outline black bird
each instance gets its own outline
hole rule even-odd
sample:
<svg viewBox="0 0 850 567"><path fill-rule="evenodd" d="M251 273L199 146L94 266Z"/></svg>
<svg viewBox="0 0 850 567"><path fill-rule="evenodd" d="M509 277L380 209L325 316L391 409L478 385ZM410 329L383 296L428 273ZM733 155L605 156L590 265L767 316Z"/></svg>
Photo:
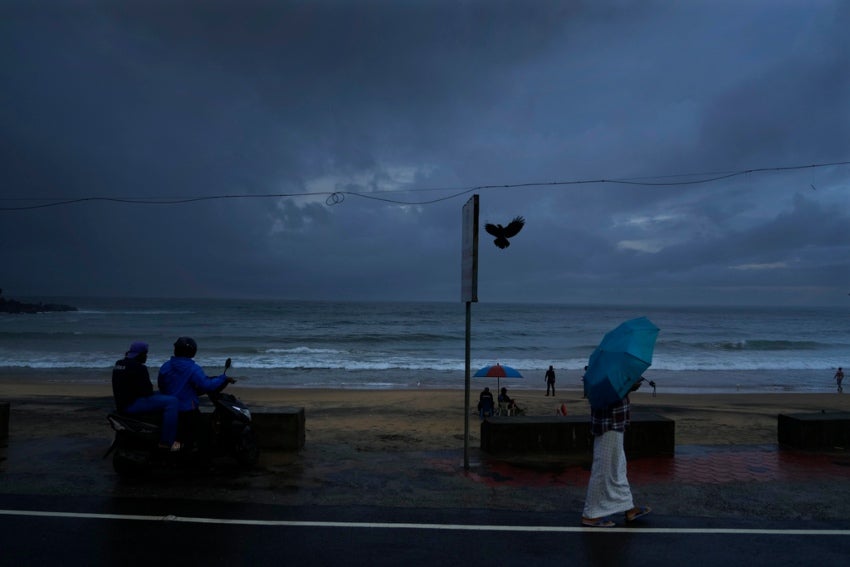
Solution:
<svg viewBox="0 0 850 567"><path fill-rule="evenodd" d="M510 244L508 239L513 237L519 233L525 224L525 219L521 216L516 216L505 228L500 224L493 224L489 223L485 224L485 230L490 234L497 237L494 241L495 245L501 249L507 248Z"/></svg>

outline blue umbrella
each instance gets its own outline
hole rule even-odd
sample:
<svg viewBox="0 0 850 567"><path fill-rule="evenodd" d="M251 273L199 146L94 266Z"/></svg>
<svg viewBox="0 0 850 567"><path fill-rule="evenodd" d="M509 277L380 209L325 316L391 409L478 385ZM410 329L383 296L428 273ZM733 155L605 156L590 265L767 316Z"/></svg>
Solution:
<svg viewBox="0 0 850 567"><path fill-rule="evenodd" d="M590 356L588 368L584 378L585 391L592 407L600 408L623 399L629 392L633 385L640 380L644 371L651 365L653 352L659 329L645 317L639 317L625 322L606 334L599 345Z"/></svg>
<svg viewBox="0 0 850 567"><path fill-rule="evenodd" d="M485 366L478 370L474 375L474 377L497 377L497 390L500 386L500 377L513 378L522 378L521 372L509 366L498 364Z"/></svg>

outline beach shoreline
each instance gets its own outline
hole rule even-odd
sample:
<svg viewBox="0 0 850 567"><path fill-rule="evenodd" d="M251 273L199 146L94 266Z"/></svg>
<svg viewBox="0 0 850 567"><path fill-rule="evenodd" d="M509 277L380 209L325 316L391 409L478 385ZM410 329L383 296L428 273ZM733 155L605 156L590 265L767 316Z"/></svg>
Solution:
<svg viewBox="0 0 850 567"><path fill-rule="evenodd" d="M438 390L463 390L465 382L464 371L441 371L424 374L407 370L265 369L234 367L227 374L238 379L240 388L249 389L256 388L360 390L378 391L383 390L429 391ZM742 393L766 394L775 393L835 393L834 369L806 370L730 370L722 371L700 370L663 370L649 369L645 377L656 382L659 394L686 394L690 395ZM80 385L108 385L111 374L111 366L100 368L74 368L0 367L0 384L17 382ZM507 379L501 384L512 389L535 389L539 383L545 391L544 371L524 370L524 379ZM582 392L581 371L556 368L558 389L564 392ZM486 386L495 387L492 379L471 377L471 391L479 391ZM204 366L203 362L199 362L210 376L222 372L222 366ZM149 360L148 367L154 382L159 363Z"/></svg>

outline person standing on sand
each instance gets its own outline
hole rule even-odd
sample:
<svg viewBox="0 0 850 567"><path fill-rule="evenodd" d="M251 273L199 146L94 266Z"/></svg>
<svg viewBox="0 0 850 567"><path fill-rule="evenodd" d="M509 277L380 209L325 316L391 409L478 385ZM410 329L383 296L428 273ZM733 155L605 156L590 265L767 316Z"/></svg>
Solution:
<svg viewBox="0 0 850 567"><path fill-rule="evenodd" d="M555 396L555 381L556 379L554 370L551 364L545 374L545 380L547 385L547 389L546 396L548 397L551 388L552 396Z"/></svg>
<svg viewBox="0 0 850 567"><path fill-rule="evenodd" d="M591 408L591 431L594 437L593 448L593 459L581 524L587 527L613 527L617 524L607 518L615 513L624 513L626 523L630 523L649 513L652 509L647 506L635 506L627 477L627 463L623 444L624 432L630 421L630 401L628 395L619 401L601 408ZM639 388L641 382L637 382L631 391Z"/></svg>
<svg viewBox="0 0 850 567"><path fill-rule="evenodd" d="M835 373L834 378L837 384L837 389L838 393L842 393L843 391L842 383L844 378L844 375L842 367L839 367Z"/></svg>

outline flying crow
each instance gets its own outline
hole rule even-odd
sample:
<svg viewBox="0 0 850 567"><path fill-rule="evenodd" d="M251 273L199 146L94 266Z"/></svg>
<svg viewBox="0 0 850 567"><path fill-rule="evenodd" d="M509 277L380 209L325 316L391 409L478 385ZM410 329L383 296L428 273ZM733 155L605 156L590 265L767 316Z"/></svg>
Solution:
<svg viewBox="0 0 850 567"><path fill-rule="evenodd" d="M495 245L501 249L507 248L510 244L508 239L513 237L519 233L525 224L525 219L520 216L516 216L505 228L500 224L493 224L489 223L485 224L485 230L490 234L496 237L494 241Z"/></svg>

